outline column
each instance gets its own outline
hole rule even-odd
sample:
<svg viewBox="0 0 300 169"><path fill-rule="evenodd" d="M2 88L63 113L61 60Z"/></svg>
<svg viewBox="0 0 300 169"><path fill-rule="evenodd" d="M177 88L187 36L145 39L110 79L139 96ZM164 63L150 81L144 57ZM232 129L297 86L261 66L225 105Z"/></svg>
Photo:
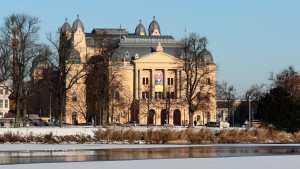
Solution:
<svg viewBox="0 0 300 169"><path fill-rule="evenodd" d="M142 73L143 69L139 69L138 72L138 98L141 99L142 97L142 93L141 89L142 83Z"/></svg>
<svg viewBox="0 0 300 169"><path fill-rule="evenodd" d="M138 69L135 68L134 73L134 98L137 99L138 97Z"/></svg>
<svg viewBox="0 0 300 169"><path fill-rule="evenodd" d="M181 92L180 89L180 82L181 84L180 77L180 69L177 69L176 72L176 82L175 80L176 90L175 88L176 92L176 99L180 99L181 94L179 93Z"/></svg>
<svg viewBox="0 0 300 169"><path fill-rule="evenodd" d="M151 69L151 81L150 79L151 83L150 81L151 86L149 87L151 87L150 92L151 90L151 97L150 98L154 99L155 97L155 78L154 80L155 69Z"/></svg>
<svg viewBox="0 0 300 169"><path fill-rule="evenodd" d="M163 81L163 85L164 89L163 92L164 90L163 95L165 98L166 96L166 94L168 90L167 87L167 78L168 72L167 74L168 69L164 69Z"/></svg>

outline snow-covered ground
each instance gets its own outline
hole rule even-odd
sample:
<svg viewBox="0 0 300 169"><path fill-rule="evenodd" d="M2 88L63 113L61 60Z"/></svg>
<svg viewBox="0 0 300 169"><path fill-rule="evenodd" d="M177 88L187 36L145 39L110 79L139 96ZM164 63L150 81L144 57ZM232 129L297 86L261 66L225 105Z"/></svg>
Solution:
<svg viewBox="0 0 300 169"><path fill-rule="evenodd" d="M146 160L117 161L84 162L52 163L26 164L12 165L0 165L0 169L185 169L189 168L202 169L281 169L285 168L294 169L298 169L300 166L299 162L300 156L258 156L254 157L240 157L218 158L200 158L178 159L168 159Z"/></svg>
<svg viewBox="0 0 300 169"><path fill-rule="evenodd" d="M65 126L61 128L59 127L30 127L10 128L0 128L0 134L3 134L9 132L23 136L26 136L30 134L37 135L42 135L49 134L51 131L53 135L61 136L68 135L87 135L94 136L95 131L99 130L102 127L96 126L98 127L88 126ZM130 129L142 131L146 131L150 129L155 129L153 130L165 128L167 127L156 126L154 126L147 128L146 126L130 127L122 127L116 126L117 129ZM177 126L169 129L176 130L183 130L187 129L187 127ZM196 130L198 129L207 128L202 126L201 126L197 126L193 128ZM213 132L216 131L220 130L220 128L210 128ZM109 126L110 128L115 126Z"/></svg>
<svg viewBox="0 0 300 169"><path fill-rule="evenodd" d="M94 136L94 132L98 130L100 128L94 127L84 127L78 126L80 127L61 127L63 128L57 127L31 127L13 128L0 128L0 134L5 134L3 133L11 132L15 134L18 134L22 136L26 136L30 134L36 135L40 135L49 134L51 131L53 135L61 136L68 135L77 135L75 134L83 135L87 135Z"/></svg>
<svg viewBox="0 0 300 169"><path fill-rule="evenodd" d="M78 162L45 163L23 164L0 165L0 169L97 169L101 168L104 169L175 169L192 168L215 169L255 169L253 168L262 169L280 169L284 168L297 169L300 167L299 158L300 160L300 155L277 155L275 156L259 156L237 157L206 158L191 158L169 159L160 159L138 160L109 161L100 161ZM2 144L0 147L1 151L33 150L62 150L85 149L102 149L125 148L136 148L171 147L177 147L183 145L112 145L90 144L85 144L81 145L73 144L46 145L42 144ZM275 146L290 146L288 145L272 145ZM252 145L244 145L248 147ZM202 144L197 146L203 146ZM260 146L259 144L254 146Z"/></svg>

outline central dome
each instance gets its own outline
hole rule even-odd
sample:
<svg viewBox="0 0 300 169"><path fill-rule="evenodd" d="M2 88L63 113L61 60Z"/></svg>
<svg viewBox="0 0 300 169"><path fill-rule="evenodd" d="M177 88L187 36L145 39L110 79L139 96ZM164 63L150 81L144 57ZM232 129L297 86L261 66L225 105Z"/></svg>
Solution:
<svg viewBox="0 0 300 169"><path fill-rule="evenodd" d="M156 36L161 34L160 27L158 23L155 19L155 15L153 18L153 21L150 23L148 31L149 33L149 35L153 35Z"/></svg>
<svg viewBox="0 0 300 169"><path fill-rule="evenodd" d="M84 33L84 26L82 22L79 18L79 15L77 15L77 18L74 22L72 26L73 32L76 32L78 28L81 28Z"/></svg>
<svg viewBox="0 0 300 169"><path fill-rule="evenodd" d="M137 26L135 30L135 34L138 35L142 35L142 36L146 35L146 30L142 23L141 24L141 19L140 22Z"/></svg>

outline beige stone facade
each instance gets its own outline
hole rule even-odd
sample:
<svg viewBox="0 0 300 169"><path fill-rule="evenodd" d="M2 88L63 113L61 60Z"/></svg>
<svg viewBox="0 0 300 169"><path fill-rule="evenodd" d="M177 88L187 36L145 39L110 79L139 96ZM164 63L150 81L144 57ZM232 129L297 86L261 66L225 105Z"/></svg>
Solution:
<svg viewBox="0 0 300 169"><path fill-rule="evenodd" d="M118 93L126 104L117 104L122 101L115 99L110 99L107 110L108 114L108 124L123 124L130 121L136 121L142 125L162 125L166 124L181 125L187 125L189 121L188 106L186 99L186 93L184 89L185 84L184 79L183 62L177 57L165 51L164 47L176 46L176 41L160 34L160 28L155 18L149 26L149 36L145 36L146 32L140 29L141 23L137 26L141 31L136 39L130 34L123 35L119 42L121 47L123 46L127 47L124 59L120 62L121 66L119 67L121 75L122 89ZM66 80L68 85L72 80L74 83L67 93L66 112L64 122L68 124L82 124L91 122L101 121L102 115L98 116L99 112L89 112L87 100L88 94L85 81L86 80L84 75L88 73L87 71L82 71L91 57L96 55L99 50L92 47L93 40L89 37L91 33L85 34L82 22L78 19L74 22L72 30L66 29L71 37L72 45L74 52L72 57L80 60L80 63L72 64L68 64L71 70ZM216 64L205 65L205 69L211 69L212 71L206 75L201 81L201 87L204 87L204 92L209 92L213 94L207 103L208 106L195 112L193 119L197 122L197 125L203 125L210 121L216 121L216 102L214 96L215 92L216 72ZM142 47L147 45L155 50L149 52L142 52ZM108 30L105 31L115 31L121 34L125 29L120 30L116 29ZM129 49L135 49L134 53L128 54ZM87 118L88 113L94 114L91 118ZM116 37L120 36L116 33ZM139 48L135 47L139 45Z"/></svg>

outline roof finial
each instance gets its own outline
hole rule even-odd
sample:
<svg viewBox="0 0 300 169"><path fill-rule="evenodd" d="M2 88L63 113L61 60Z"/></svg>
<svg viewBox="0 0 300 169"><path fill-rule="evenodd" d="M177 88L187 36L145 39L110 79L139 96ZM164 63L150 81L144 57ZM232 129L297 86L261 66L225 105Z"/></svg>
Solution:
<svg viewBox="0 0 300 169"><path fill-rule="evenodd" d="M65 22L67 23L67 18L65 18Z"/></svg>
<svg viewBox="0 0 300 169"><path fill-rule="evenodd" d="M77 19L79 19L79 14L77 14Z"/></svg>
<svg viewBox="0 0 300 169"><path fill-rule="evenodd" d="M163 48L160 42L158 42L158 44L156 48L157 53L158 52L162 52L163 50Z"/></svg>
<svg viewBox="0 0 300 169"><path fill-rule="evenodd" d="M142 21L141 19L139 20L140 22L141 25L141 21Z"/></svg>
<svg viewBox="0 0 300 169"><path fill-rule="evenodd" d="M155 20L155 16L153 16L153 20Z"/></svg>

